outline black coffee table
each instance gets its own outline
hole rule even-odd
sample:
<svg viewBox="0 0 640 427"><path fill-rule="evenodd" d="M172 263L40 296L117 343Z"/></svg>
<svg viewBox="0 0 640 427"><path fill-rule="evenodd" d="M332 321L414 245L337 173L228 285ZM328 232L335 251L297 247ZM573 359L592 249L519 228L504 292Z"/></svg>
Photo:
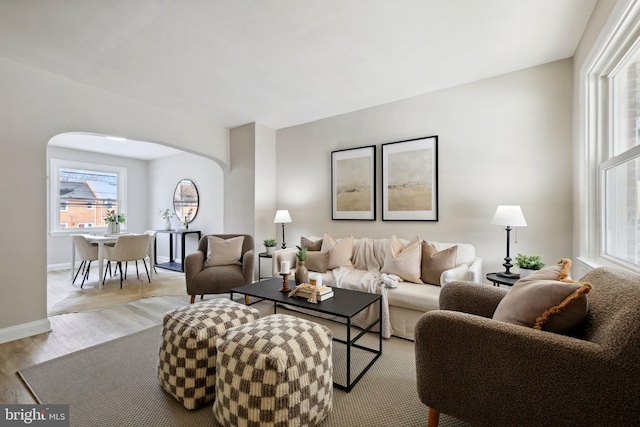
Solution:
<svg viewBox="0 0 640 427"><path fill-rule="evenodd" d="M251 305L265 300L274 302L274 314L279 304L284 304L346 319L346 340L339 339L334 337L334 342L345 344L347 357L346 376L346 385L339 384L334 381L334 386L342 390L349 392L370 368L382 353L382 300L380 295L332 287L335 296L324 301L320 301L316 304L309 303L306 299L297 297L288 298L288 294L279 291L283 283L282 279L276 278L266 280L235 288L230 291L231 300L235 292L241 294L261 299L250 304ZM377 301L379 305L379 317L366 327L352 339L351 334L351 321L353 317ZM351 355L352 347L367 351L375 355L371 361L365 366L352 382L351 377ZM372 348L357 344L357 341L378 324L378 349ZM289 286L292 290L296 287L290 280Z"/></svg>

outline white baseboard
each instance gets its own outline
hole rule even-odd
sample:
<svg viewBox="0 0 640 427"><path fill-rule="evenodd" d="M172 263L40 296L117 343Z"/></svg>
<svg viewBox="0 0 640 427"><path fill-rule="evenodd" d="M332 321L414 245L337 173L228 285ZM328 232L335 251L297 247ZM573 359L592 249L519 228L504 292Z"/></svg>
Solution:
<svg viewBox="0 0 640 427"><path fill-rule="evenodd" d="M0 344L16 340L51 331L51 325L49 319L43 319L35 321L0 329Z"/></svg>
<svg viewBox="0 0 640 427"><path fill-rule="evenodd" d="M47 265L47 272L63 270L68 269L70 269L70 262L66 262L68 263L51 264ZM80 262L76 263L79 267Z"/></svg>

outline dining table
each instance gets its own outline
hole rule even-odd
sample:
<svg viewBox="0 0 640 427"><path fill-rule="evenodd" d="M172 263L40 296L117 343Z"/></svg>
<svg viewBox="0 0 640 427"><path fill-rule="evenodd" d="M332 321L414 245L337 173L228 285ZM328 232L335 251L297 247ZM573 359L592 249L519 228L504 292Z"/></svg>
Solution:
<svg viewBox="0 0 640 427"><path fill-rule="evenodd" d="M117 234L94 235L92 234L82 234L90 243L98 245L98 251L99 289L102 289L104 282L104 248L105 244L115 244L120 236L125 235L136 235L133 233L119 233ZM149 272L151 278L153 276L154 268L154 256L155 249L153 244L149 244L150 264ZM71 271L71 279L73 280L74 275L76 251L75 244L72 238Z"/></svg>

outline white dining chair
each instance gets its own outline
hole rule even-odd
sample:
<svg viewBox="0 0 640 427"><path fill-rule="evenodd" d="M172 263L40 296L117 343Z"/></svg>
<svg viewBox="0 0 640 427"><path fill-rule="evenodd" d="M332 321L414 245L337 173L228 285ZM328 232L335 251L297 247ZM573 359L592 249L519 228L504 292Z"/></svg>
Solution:
<svg viewBox="0 0 640 427"><path fill-rule="evenodd" d="M145 260L148 253L150 236L147 234L139 235L126 235L120 236L113 247L104 246L105 255L105 259L116 262L116 272L120 269L120 287L122 288L123 277L126 279L126 272L123 276L122 262L135 261L137 277L139 278L138 264L137 261L142 259L149 282L151 281ZM105 277L106 279L106 270Z"/></svg>
<svg viewBox="0 0 640 427"><path fill-rule="evenodd" d="M91 262L98 260L98 246L90 243L82 234L71 235L73 240L76 250L81 260L81 263L73 279L72 283L74 284L81 270L83 271L83 277L81 287L83 287L85 280L87 280L90 272Z"/></svg>
<svg viewBox="0 0 640 427"><path fill-rule="evenodd" d="M154 255L154 248L157 231L153 230L147 230L143 233L149 235L149 246L148 255L150 263L150 265L153 265L154 272L157 274L157 270L155 266L154 260L152 260L152 256Z"/></svg>

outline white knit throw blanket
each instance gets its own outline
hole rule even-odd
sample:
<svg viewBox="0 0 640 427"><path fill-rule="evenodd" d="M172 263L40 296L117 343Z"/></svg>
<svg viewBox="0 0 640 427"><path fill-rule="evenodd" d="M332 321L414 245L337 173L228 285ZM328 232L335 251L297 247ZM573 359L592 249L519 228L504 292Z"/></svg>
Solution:
<svg viewBox="0 0 640 427"><path fill-rule="evenodd" d="M383 312L382 321L382 337L389 338L393 333L389 316L389 307L387 295L387 289L382 280L380 272L374 268L365 272L361 270L355 270L343 267L332 269L335 280L335 286L341 288L367 292L381 295L382 299L382 308ZM379 316L378 309L378 304L374 304L361 312L352 319L353 324L360 327L365 327L371 324Z"/></svg>

